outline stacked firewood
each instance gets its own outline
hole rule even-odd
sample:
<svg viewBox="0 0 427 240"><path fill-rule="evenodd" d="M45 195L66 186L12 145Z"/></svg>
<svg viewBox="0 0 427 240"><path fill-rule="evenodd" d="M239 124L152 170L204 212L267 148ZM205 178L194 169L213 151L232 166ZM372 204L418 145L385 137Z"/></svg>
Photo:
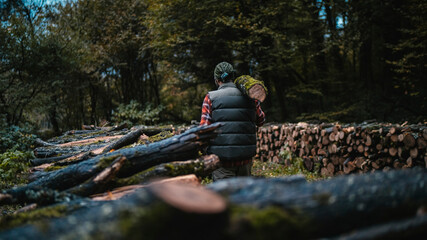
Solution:
<svg viewBox="0 0 427 240"><path fill-rule="evenodd" d="M282 160L283 152L290 152L294 155L303 159L305 167L310 171L319 171L323 175L328 176L353 173L364 173L381 169L388 170L392 168L399 169L417 166L427 167L427 157L426 153L427 139L427 124L405 125L378 123L363 123L358 125L324 124L312 124L302 123L294 124L288 123L286 124L270 124L258 129L257 152L260 160L278 162Z"/></svg>

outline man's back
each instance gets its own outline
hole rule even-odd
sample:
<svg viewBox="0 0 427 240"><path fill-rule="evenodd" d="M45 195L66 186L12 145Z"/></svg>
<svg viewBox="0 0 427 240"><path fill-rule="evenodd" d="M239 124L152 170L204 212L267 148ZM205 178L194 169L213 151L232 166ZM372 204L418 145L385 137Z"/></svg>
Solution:
<svg viewBox="0 0 427 240"><path fill-rule="evenodd" d="M256 153L256 113L254 101L243 95L232 82L228 82L221 85L218 90L209 92L209 96L212 103L212 122L218 122L222 123L222 127L220 127L218 135L212 142L207 152L217 154L222 161L233 161L245 159L251 159Z"/></svg>

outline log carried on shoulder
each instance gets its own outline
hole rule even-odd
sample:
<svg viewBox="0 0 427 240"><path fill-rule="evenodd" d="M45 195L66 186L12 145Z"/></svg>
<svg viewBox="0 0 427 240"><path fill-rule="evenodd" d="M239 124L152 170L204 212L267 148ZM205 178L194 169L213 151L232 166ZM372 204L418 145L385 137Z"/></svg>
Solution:
<svg viewBox="0 0 427 240"><path fill-rule="evenodd" d="M243 75L241 76L236 78L234 82L240 91L244 94L255 100L259 100L260 102L264 101L268 92L267 88L266 87L262 81L258 80L255 79L248 75Z"/></svg>

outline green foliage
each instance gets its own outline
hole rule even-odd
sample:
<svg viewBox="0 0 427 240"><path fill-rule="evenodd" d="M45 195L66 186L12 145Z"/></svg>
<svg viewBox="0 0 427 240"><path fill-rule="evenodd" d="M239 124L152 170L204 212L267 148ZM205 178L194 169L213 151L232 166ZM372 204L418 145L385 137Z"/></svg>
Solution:
<svg viewBox="0 0 427 240"><path fill-rule="evenodd" d="M13 126L8 126L4 124L0 124L1 127L0 132L0 153L7 151L13 151L17 150L22 151L28 151L33 148L34 142L37 137L33 134L28 126L24 127Z"/></svg>
<svg viewBox="0 0 427 240"><path fill-rule="evenodd" d="M128 105L122 104L121 103L113 114L113 120L118 123L127 121L133 124L137 124L152 125L158 122L160 118L160 114L164 108L162 105L156 106L158 107L153 107L152 104L147 104L143 107L140 103L133 99Z"/></svg>
<svg viewBox="0 0 427 240"><path fill-rule="evenodd" d="M9 188L19 184L23 184L27 181L25 176L29 167L29 159L32 158L32 154L29 152L23 152L15 150L16 151L8 151L0 155L0 189Z"/></svg>

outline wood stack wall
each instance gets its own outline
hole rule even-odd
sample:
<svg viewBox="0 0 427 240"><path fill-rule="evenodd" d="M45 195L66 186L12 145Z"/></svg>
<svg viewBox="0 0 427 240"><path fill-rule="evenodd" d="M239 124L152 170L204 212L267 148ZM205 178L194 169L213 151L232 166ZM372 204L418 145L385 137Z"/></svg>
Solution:
<svg viewBox="0 0 427 240"><path fill-rule="evenodd" d="M268 124L258 129L257 144L257 155L261 161L269 161L278 162L287 160L281 158L280 152L289 151L294 155L303 159L305 168L310 171L320 171L321 175L328 176L353 173L364 173L377 170L400 169L418 166L427 167L426 145L427 141L427 124L403 125L380 123L365 123L357 125L331 124L283 123L285 124Z"/></svg>

